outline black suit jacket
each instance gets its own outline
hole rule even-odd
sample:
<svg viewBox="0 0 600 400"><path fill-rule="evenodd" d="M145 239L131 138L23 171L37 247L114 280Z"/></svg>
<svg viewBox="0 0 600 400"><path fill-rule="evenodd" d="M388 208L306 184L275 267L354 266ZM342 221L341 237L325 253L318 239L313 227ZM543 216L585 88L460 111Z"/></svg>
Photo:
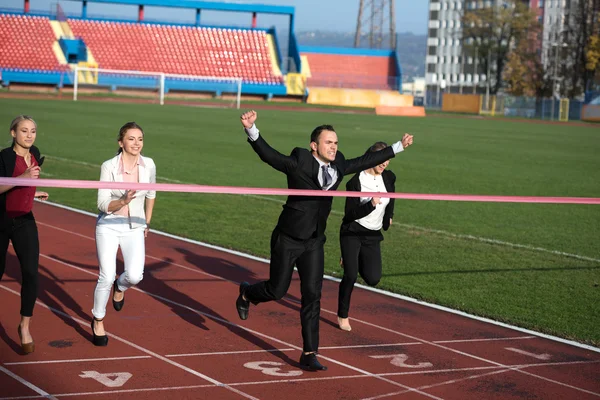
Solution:
<svg viewBox="0 0 600 400"><path fill-rule="evenodd" d="M345 204L345 213L342 224L341 230L342 232L351 229L351 223L356 220L364 217L370 214L376 207L369 201L361 205L359 197L347 197ZM382 174L382 178L387 192L391 193L395 192L395 186L396 176L392 171L384 170ZM383 218L383 227L384 231L388 231L390 224L390 220L393 216L395 201L395 199L390 199L390 201L386 207ZM358 173L347 182L346 187L346 191L362 191L362 187L360 181L360 173ZM386 197L383 193L381 197Z"/></svg>
<svg viewBox="0 0 600 400"><path fill-rule="evenodd" d="M0 151L0 177L12 177L16 161L16 154L11 146ZM34 146L30 147L30 152L37 162L38 166L42 166L45 157L40 157L40 152L38 148ZM4 216L6 209L6 192L1 194L0 195L0 215Z"/></svg>
<svg viewBox="0 0 600 400"><path fill-rule="evenodd" d="M324 235L327 219L331 210L332 197L310 196L288 196L287 200L280 215L277 226L282 232L296 239L303 240ZM248 140L252 147L262 160L277 170L286 174L289 189L303 189L322 190L318 178L320 170L319 164L310 151L303 148L294 148L289 156L283 155L268 145L261 134L256 141ZM328 190L336 190L345 175L355 173L375 166L395 156L392 146L376 152L370 152L360 157L346 160L343 154L338 151L335 160L330 166L337 170L337 179Z"/></svg>

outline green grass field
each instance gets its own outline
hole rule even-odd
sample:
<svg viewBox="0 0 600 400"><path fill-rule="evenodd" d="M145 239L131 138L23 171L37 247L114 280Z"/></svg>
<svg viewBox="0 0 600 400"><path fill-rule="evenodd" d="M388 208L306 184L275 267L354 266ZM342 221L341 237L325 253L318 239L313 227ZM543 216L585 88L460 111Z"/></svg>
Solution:
<svg viewBox="0 0 600 400"><path fill-rule="evenodd" d="M378 287L504 322L600 346L600 206L422 201L398 201L393 225L383 241L384 276ZM414 133L414 145L391 161L390 168L398 175L397 190L402 192L456 194L600 197L600 128L433 116L423 119L286 111L259 111L258 127L271 145L286 154L295 146L307 147L310 132L317 124L332 123L338 133L341 150L347 157L359 155L375 141L395 142L406 132ZM213 185L264 187L286 187L285 177L260 161L247 143L236 110L115 103L0 99L0 118L6 128L4 145L10 145L8 127L12 118L22 112L33 116L39 124L37 144L47 157L42 178L98 180L100 163L116 154L118 127L133 119L146 129L144 153L155 160L160 182L180 182ZM159 193L152 224L156 229L265 257L269 257L269 238L284 199L277 197ZM340 276L338 236L344 201L336 198L327 233L326 273ZM50 200L95 213L96 194L94 190L48 189Z"/></svg>

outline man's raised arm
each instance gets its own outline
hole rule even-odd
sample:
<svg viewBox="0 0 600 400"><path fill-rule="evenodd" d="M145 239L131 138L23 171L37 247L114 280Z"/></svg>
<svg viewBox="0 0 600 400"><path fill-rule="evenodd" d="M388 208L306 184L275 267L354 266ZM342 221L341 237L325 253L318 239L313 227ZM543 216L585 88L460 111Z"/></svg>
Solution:
<svg viewBox="0 0 600 400"><path fill-rule="evenodd" d="M352 174L371 168L384 162L389 159L393 158L398 153L403 151L413 143L413 136L409 134L404 134L403 139L381 150L374 152L369 152L359 157L347 160L346 161L346 165L345 174Z"/></svg>
<svg viewBox="0 0 600 400"><path fill-rule="evenodd" d="M295 158L281 154L270 146L262 137L258 129L255 124L257 117L257 113L253 110L241 115L240 119L245 131L248 136L248 140L254 150L264 162L268 164L277 170L286 173L295 167L297 165Z"/></svg>

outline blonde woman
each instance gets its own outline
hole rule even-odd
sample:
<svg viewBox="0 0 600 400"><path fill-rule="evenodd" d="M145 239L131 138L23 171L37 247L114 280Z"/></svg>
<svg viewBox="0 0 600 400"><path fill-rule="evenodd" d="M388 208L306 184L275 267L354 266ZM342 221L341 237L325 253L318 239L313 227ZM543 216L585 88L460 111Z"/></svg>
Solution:
<svg viewBox="0 0 600 400"><path fill-rule="evenodd" d="M99 276L94 295L93 319L92 324L93 344L97 346L106 346L108 341L103 322L109 297L113 289L112 302L116 311L120 311L124 305L124 292L142 281L145 261L145 239L149 231L156 194L155 191L146 191L99 189L98 194L98 208L100 212L96 226L96 242L99 267ZM102 164L100 180L113 182L156 183L156 168L152 159L142 156L144 141L144 134L142 128L134 122L128 122L120 129L118 138L119 148L117 155ZM119 246L124 260L124 272L116 279L116 259Z"/></svg>
<svg viewBox="0 0 600 400"><path fill-rule="evenodd" d="M9 242L11 241L20 264L22 277L21 296L21 318L18 331L22 349L25 354L34 352L35 348L33 339L30 332L30 323L38 292L39 241L37 226L32 211L34 197L45 201L48 197L48 193L36 191L36 187L18 187L3 185L0 190L0 281L5 270L6 258ZM40 156L40 150L33 145L36 139L37 125L31 117L24 115L20 115L11 122L10 133L13 139L12 145L0 151L0 176L5 177L31 178L35 179L39 177L44 158Z"/></svg>

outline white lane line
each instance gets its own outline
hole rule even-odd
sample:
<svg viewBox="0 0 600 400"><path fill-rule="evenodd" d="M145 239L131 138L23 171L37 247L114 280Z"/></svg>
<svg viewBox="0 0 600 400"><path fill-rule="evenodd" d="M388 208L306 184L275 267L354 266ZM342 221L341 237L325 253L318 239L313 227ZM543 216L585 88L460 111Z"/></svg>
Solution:
<svg viewBox="0 0 600 400"><path fill-rule="evenodd" d="M458 343L482 342L492 341L496 341L517 340L524 340L536 338L538 337L534 336L519 336L517 337L495 338L487 338L469 339L449 340L431 341L437 344Z"/></svg>
<svg viewBox="0 0 600 400"><path fill-rule="evenodd" d="M324 377L302 378L279 380L252 381L246 382L231 382L226 384L230 386L239 386L264 385L286 383L293 383L336 380L342 380L358 378L370 378L366 375L361 374L359 375L351 375ZM381 376L425 375L442 374L447 373L471 371L494 370L499 370L503 367L493 366L484 366L480 367L471 367L450 369L400 372L375 374ZM211 388L215 385L191 385L189 386L183 386L152 388L95 392L68 393L62 394L55 394L56 397L93 395L103 394L122 393L140 391L160 391L203 388ZM538 366L565 365L584 364L597 363L600 361L574 361L570 362L540 363L530 364L509 365L512 368L525 368ZM32 399L42 398L42 396L19 396L17 397L0 397L0 400L9 400ZM404 392L395 392L393 393L405 393Z"/></svg>
<svg viewBox="0 0 600 400"><path fill-rule="evenodd" d="M206 384L208 385L197 385L183 386L165 387L147 388L129 389L125 389L105 391L88 392L70 393L66 393L56 394L53 396L60 397L85 396L96 395L106 395L124 393L149 392L163 391L174 390L193 389L206 388L213 388L216 386ZM40 396L19 396L17 397L1 397L0 400L14 400L37 399L42 397Z"/></svg>
<svg viewBox="0 0 600 400"><path fill-rule="evenodd" d="M397 225L410 229L418 230L429 233L433 233L457 239L463 239L485 243L521 249L538 252L547 253L560 256L582 260L596 262L600 262L600 259L566 252L544 248L536 246L513 243L496 239L493 239L464 234L456 234L451 232L435 229L422 227L408 224L398 223Z"/></svg>
<svg viewBox="0 0 600 400"><path fill-rule="evenodd" d="M165 356L167 357L182 357L203 356L224 355L241 354L264 353L282 352L293 351L297 350L293 348L283 348L281 349L254 350L244 351L240 351L218 352L194 353L180 354L171 354Z"/></svg>
<svg viewBox="0 0 600 400"><path fill-rule="evenodd" d="M506 347L505 349L511 351L524 355L535 358L541 360L549 360L552 356L549 354L545 353L539 354L525 351L525 350L510 347Z"/></svg>
<svg viewBox="0 0 600 400"><path fill-rule="evenodd" d="M107 332L107 335L115 340L117 340L151 356L167 363L212 383L213 385L225 388L246 398L256 400L258 399L250 395L236 389L228 386L208 376L201 373L176 362L158 354L118 336ZM88 322L51 307L38 300L36 304L72 320L84 326L88 326ZM1 288L20 297L20 293L13 290L3 285L0 285ZM41 257L48 258L62 264L67 264L46 255L40 254ZM93 274L78 267L72 266L74 268Z"/></svg>
<svg viewBox="0 0 600 400"><path fill-rule="evenodd" d="M574 386L560 382L555 381L555 380L534 374L527 371L517 370L520 372L524 374L544 380L548 382L557 384L579 391L599 397L600 397L600 393L593 392L588 390L584 389Z"/></svg>
<svg viewBox="0 0 600 400"><path fill-rule="evenodd" d="M15 374L9 370L1 366L0 367L0 371L3 372L10 377L16 380L23 385L29 388L40 395L43 398L57 400L53 396L21 377Z"/></svg>
<svg viewBox="0 0 600 400"><path fill-rule="evenodd" d="M440 348L478 360L484 362L496 365L502 367L506 368L506 365L487 359L480 357L464 352L445 346L438 344L406 334L386 328L382 326L370 323L359 319L353 318L353 321L360 322L369 326L377 328L386 331L414 340ZM541 376L538 378L548 381L550 381L556 384L566 386L571 386L561 382L542 377ZM335 360L326 357L322 357L322 358L334 363L338 364L339 362ZM333 311L322 309L324 312L332 314L337 315L337 313ZM536 332L525 330L527 333L531 333L535 335L539 335ZM290 345L277 339L272 338L272 340L275 340L286 345ZM364 372L356 368L357 367L347 366L357 371ZM531 376L536 377L537 375L530 373L526 374ZM192 270L198 273L205 274L202 271ZM252 332L266 337L268 336L259 333L251 331ZM91 272L86 270L80 269L83 271L91 274ZM198 310L189 309L192 311L199 312ZM214 277L218 277L211 274L206 274ZM198 244L199 243L192 241L189 242ZM152 296L159 297L149 293L147 293ZM372 375L370 372L364 371L366 373ZM63 263L59 260L54 260L61 263ZM79 269L78 267L73 266L71 267ZM166 301L170 301L169 299L163 299ZM523 373L524 371L515 370ZM202 314L209 317L208 314ZM594 350L600 352L600 349ZM181 305L182 306L187 308L187 306ZM241 327L241 326L233 324L236 326ZM228 253L234 253L229 251L228 251ZM138 291L140 289L134 288ZM390 381L396 384L398 383ZM51 225L46 225L51 227ZM592 346L587 346L593 348ZM296 347L291 345L289 346ZM580 390L584 391L583 389Z"/></svg>
<svg viewBox="0 0 600 400"><path fill-rule="evenodd" d="M489 372L482 374L478 374L463 378L450 380L434 384L419 387L424 390L446 385L457 383L463 381L480 378L485 376L489 376L503 373L511 371L507 369L504 369L496 371ZM409 392L405 391L400 391L398 392L394 392L376 396L367 398L363 398L362 400L374 400L394 396L404 394Z"/></svg>
<svg viewBox="0 0 600 400"><path fill-rule="evenodd" d="M189 353L175 354L169 354L165 357L180 357L203 356L221 355L240 354L261 353L270 352L268 353L294 351L297 349L291 348L277 348L279 349L255 350L236 351L218 352ZM417 345L423 345L419 342L411 342L407 343L382 344L364 345L335 346L319 347L319 350L349 349L358 348L365 348L388 347L400 346Z"/></svg>
<svg viewBox="0 0 600 400"><path fill-rule="evenodd" d="M425 373L432 374L440 372L454 372L484 369L501 368L501 370L491 372L479 375L474 375L469 377L447 381L419 387L420 390L424 390L444 385L452 384L458 382L477 378L498 373L502 373L512 371L516 369L526 368L539 366L588 364L600 362L600 361L581 361L565 362L543 363L513 365L509 365L510 369L505 369L501 367L479 367L462 369L433 371L417 371L402 373L383 374L381 375L392 376ZM362 400L373 400L400 394L407 393L407 391L403 391L399 392L394 392ZM572 386L566 385L567 387L600 397L600 393L596 393ZM518 371L522 373L527 371Z"/></svg>
<svg viewBox="0 0 600 400"><path fill-rule="evenodd" d="M458 354L484 362L492 364L502 368L506 368L518 372L563 386L575 389L586 393L590 393L587 390L580 388L558 381L521 370L516 368L481 357L462 351L445 346L410 335L364 321L354 318L353 319L354 322L361 322L369 326L377 328L410 339L420 341L420 342ZM337 315L336 312L321 309L325 312Z"/></svg>
<svg viewBox="0 0 600 400"><path fill-rule="evenodd" d="M441 373L446 373L483 370L500 369L504 369L508 368L515 369L519 369L533 367L558 366L569 365L592 364L600 363L600 359L599 361L579 361L565 362L543 363L519 364L510 364L505 366L493 366L495 365L487 366L443 369L439 370L420 370L399 372L381 373L377 375L384 376L420 375L434 374Z"/></svg>
<svg viewBox="0 0 600 400"><path fill-rule="evenodd" d="M150 356L130 356L126 357L114 357L100 358L78 359L56 360L37 361L17 362L12 362L4 363L4 365L25 365L48 364L68 363L87 362L106 361L125 360L140 359L144 359L153 358Z"/></svg>
<svg viewBox="0 0 600 400"><path fill-rule="evenodd" d="M405 343L382 344L363 345L359 345L337 346L331 346L319 347L319 350L327 350L342 349L365 348L389 347L401 346L405 346L420 345L423 343L419 342L407 342Z"/></svg>
<svg viewBox="0 0 600 400"><path fill-rule="evenodd" d="M138 288L133 286L130 290L134 290L160 300L166 303L172 304L205 317L243 330L297 350L302 352L302 348L265 334L231 322L216 316L200 311L188 306ZM415 391L412 387L378 376L372 373L354 366L321 355L320 358L330 362L355 371L378 379L399 387L406 389L410 392ZM116 336L108 334L127 344L162 360L165 360L183 369L195 372L195 374L201 374L169 359L159 355ZM90 275L96 275L95 273L68 263L40 253L40 256L51 260L57 263L77 270ZM443 400L435 396L430 395L426 393L416 391L425 396L434 399ZM231 390L236 390L219 382L218 385L223 385ZM206 376L206 379L212 382L218 382ZM0 287L15 293L17 293L1 285Z"/></svg>
<svg viewBox="0 0 600 400"><path fill-rule="evenodd" d="M492 325L498 326L542 338L595 352L600 353L600 348L570 340L520 327L471 314L458 310L409 297L368 286L356 283L355 287L389 297L398 299L464 317ZM264 258L258 257L234 250L227 249L222 247L194 240L159 231L151 230L155 234L171 238L180 241L204 247L244 258L269 264L269 260ZM95 218L98 216L92 213L59 204L46 201L45 204ZM95 240L89 237L55 227L51 225L45 224L46 226L63 231L92 240ZM332 276L324 275L324 279L340 283L341 279ZM226 279L210 274L201 271L193 270L197 273L202 273L208 276L215 277L226 281L233 282ZM153 257L153 259L159 260L161 259Z"/></svg>

